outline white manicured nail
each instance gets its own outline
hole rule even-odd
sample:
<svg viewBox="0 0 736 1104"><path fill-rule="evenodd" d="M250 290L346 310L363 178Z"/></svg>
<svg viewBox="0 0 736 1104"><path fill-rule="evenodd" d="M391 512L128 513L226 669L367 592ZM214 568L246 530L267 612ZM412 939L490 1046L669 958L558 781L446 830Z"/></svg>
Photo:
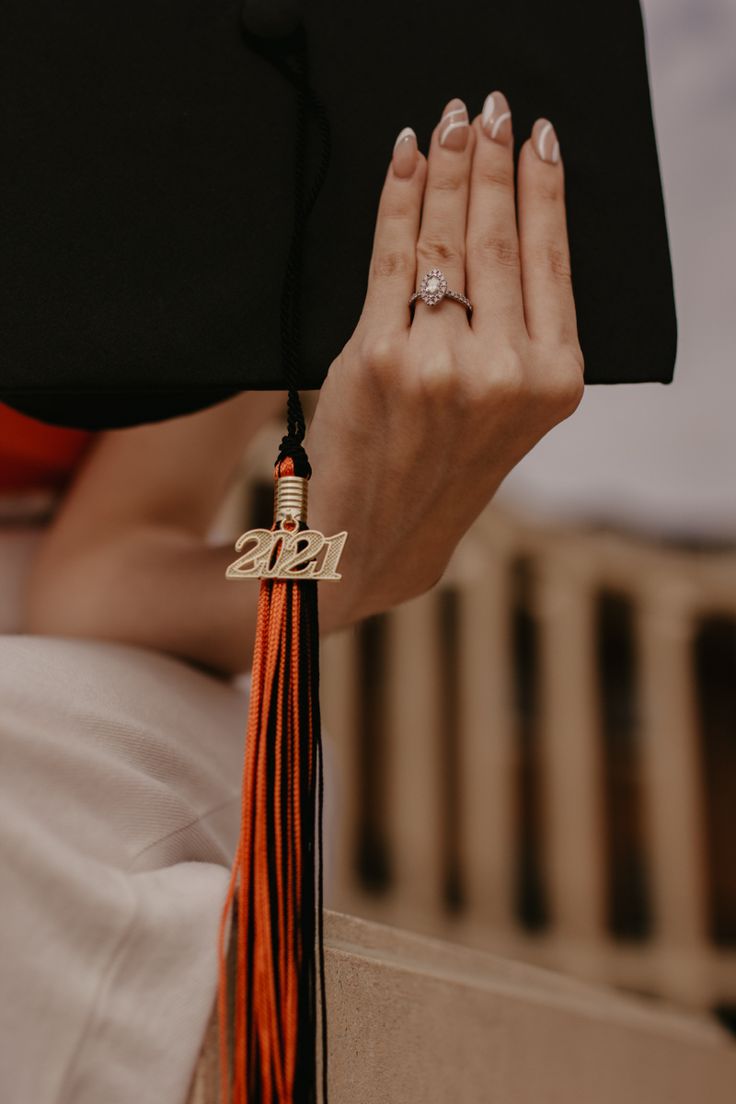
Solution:
<svg viewBox="0 0 736 1104"><path fill-rule="evenodd" d="M556 165L560 160L560 147L555 130L551 122L545 119L539 119L535 122L532 132L532 143L535 151L541 160L547 163Z"/></svg>
<svg viewBox="0 0 736 1104"><path fill-rule="evenodd" d="M485 98L482 114L482 129L487 136L495 141L506 144L510 141L512 133L511 113L508 102L504 94L498 91L494 91Z"/></svg>
<svg viewBox="0 0 736 1104"><path fill-rule="evenodd" d="M398 135L394 145L392 159L394 173L401 178L408 178L412 176L417 163L417 139L414 130L410 127L404 127Z"/></svg>
<svg viewBox="0 0 736 1104"><path fill-rule="evenodd" d="M439 124L439 145L449 150L462 151L467 144L469 129L469 121L467 108L461 99L453 99L447 104Z"/></svg>

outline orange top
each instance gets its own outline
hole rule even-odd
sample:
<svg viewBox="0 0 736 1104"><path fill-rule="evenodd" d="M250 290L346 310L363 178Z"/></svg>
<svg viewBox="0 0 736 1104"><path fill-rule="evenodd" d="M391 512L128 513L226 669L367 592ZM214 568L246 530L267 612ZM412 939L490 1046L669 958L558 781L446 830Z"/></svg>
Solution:
<svg viewBox="0 0 736 1104"><path fill-rule="evenodd" d="M49 425L20 413L0 402L0 492L22 490L54 488L62 486L68 481L82 457L93 435L90 431L72 429Z"/></svg>

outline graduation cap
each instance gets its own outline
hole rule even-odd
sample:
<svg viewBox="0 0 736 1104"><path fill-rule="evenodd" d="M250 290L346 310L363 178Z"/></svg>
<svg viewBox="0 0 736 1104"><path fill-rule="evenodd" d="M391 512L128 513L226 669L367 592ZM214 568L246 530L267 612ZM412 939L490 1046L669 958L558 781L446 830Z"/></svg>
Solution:
<svg viewBox="0 0 736 1104"><path fill-rule="evenodd" d="M276 514L273 528L243 534L229 576L261 579L245 761L243 824L221 928L220 1016L222 1101L314 1104L318 1097L316 1047L322 1039L322 1098L327 1089L320 857L321 754L318 691L317 580L335 579L345 533L327 537L306 527L308 467L298 389L317 388L357 322L364 297L376 208L395 132L410 122L425 145L443 102L452 94L479 108L490 89L501 88L511 101L518 141L542 113L553 118L564 149L571 261L587 383L671 381L676 341L671 271L650 103L641 14L636 0L595 5L585 0L452 0L311 1L279 0L134 0L112 7L93 0L7 0L0 55L6 91L2 138L7 168L1 184L4 226L1 399L49 423L92 428L129 425L190 412L247 389L289 389L288 426L275 468ZM235 987L230 993L226 953L231 918L235 920Z"/></svg>
<svg viewBox="0 0 736 1104"><path fill-rule="evenodd" d="M300 316L296 383L315 389L352 332L363 302L377 202L395 133L410 122L425 147L445 99L456 94L477 111L490 88L501 88L511 100L518 142L540 114L553 118L564 150L572 268L587 383L670 381L673 369L676 333L667 237L651 113L641 17L637 0L609 3L470 0L372 0L371 4L309 0L248 0L241 6L228 0L130 0L125 4L8 0L0 56L5 83L2 270L3 304L0 397L48 421L95 428L139 422L193 410L239 390L287 387L283 328L282 291L293 243L298 136L304 128L306 188L324 170L324 182L303 231L301 264L294 276ZM303 34L308 50L310 78L303 84L296 40ZM329 163L325 149L325 125L332 136Z"/></svg>

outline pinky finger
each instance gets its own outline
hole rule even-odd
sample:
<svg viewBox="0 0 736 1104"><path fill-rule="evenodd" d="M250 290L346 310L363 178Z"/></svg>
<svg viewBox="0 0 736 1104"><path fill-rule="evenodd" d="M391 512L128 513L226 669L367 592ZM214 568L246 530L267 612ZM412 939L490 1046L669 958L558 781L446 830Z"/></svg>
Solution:
<svg viewBox="0 0 736 1104"><path fill-rule="evenodd" d="M577 344L577 327L572 285L565 205L564 176L559 143L553 127L547 120L541 119L535 123L530 140L526 142L521 152L518 174L518 195L520 246L525 317L529 334L532 339L564 344Z"/></svg>

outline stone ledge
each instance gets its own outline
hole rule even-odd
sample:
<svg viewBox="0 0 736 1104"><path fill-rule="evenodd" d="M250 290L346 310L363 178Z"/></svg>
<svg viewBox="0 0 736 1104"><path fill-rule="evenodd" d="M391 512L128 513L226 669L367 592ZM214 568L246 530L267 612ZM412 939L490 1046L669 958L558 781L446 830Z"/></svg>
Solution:
<svg viewBox="0 0 736 1104"><path fill-rule="evenodd" d="M736 1047L716 1023L526 965L332 912L325 918L330 1026L330 1104L539 1104L692 1104L694 1100L731 1104L736 1076ZM205 1044L189 1104L216 1104L216 1040L212 1031Z"/></svg>

